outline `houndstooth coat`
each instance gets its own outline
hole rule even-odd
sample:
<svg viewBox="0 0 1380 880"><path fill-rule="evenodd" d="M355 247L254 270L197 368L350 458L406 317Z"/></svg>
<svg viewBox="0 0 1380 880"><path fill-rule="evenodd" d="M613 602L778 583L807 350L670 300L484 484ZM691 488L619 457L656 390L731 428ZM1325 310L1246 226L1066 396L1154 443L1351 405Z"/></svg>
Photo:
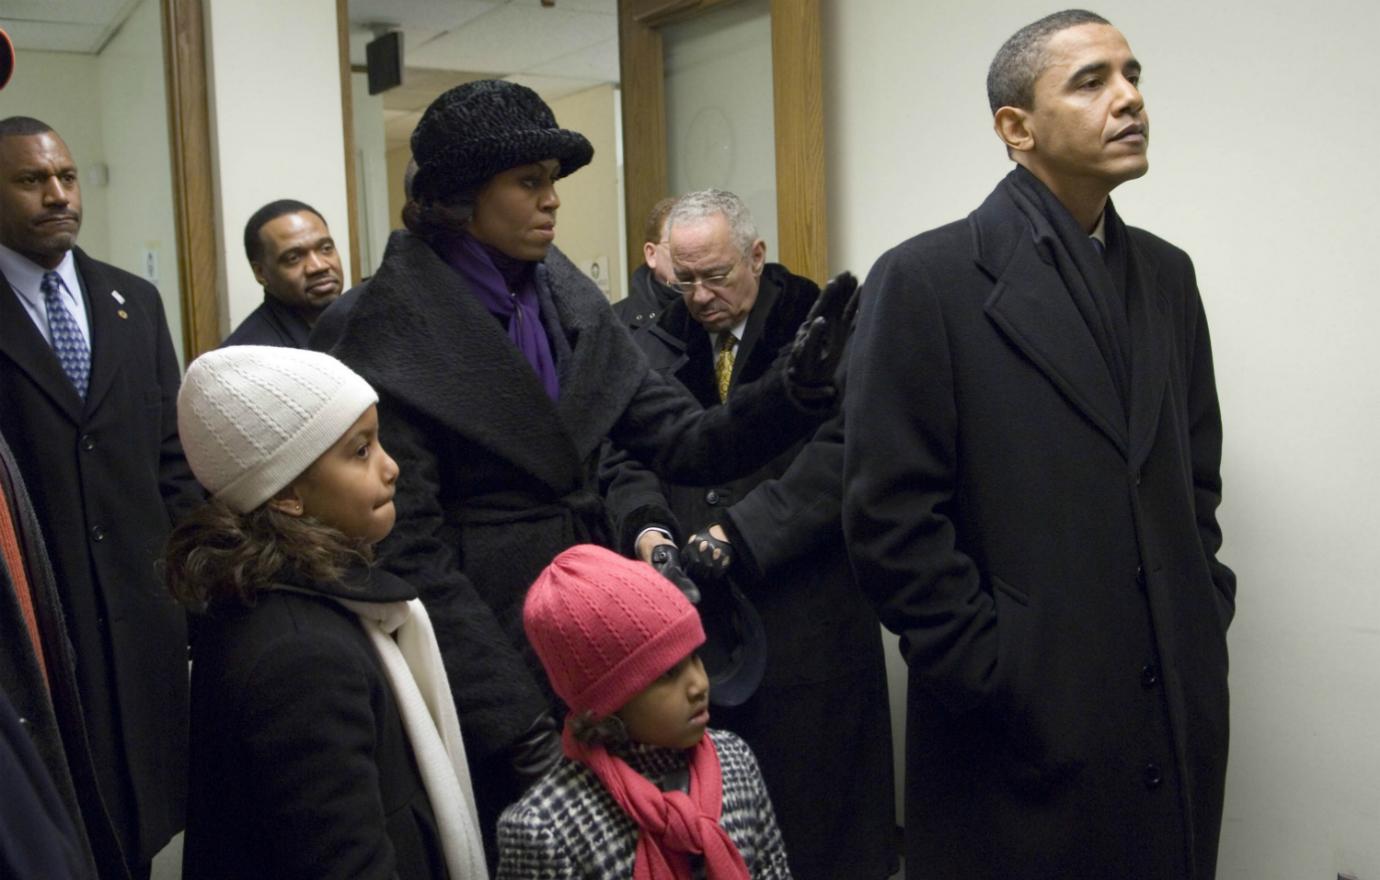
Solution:
<svg viewBox="0 0 1380 880"><path fill-rule="evenodd" d="M590 769L567 758L501 815L498 832L500 860L497 880L629 880L633 875L639 831ZM741 853L753 880L789 880L791 874L772 806L752 752L740 738L726 731L710 730L709 734L718 754L723 780L723 805L720 823ZM620 756L636 770L663 789L687 768L686 751L635 745ZM703 860L695 860L695 876L703 877Z"/></svg>

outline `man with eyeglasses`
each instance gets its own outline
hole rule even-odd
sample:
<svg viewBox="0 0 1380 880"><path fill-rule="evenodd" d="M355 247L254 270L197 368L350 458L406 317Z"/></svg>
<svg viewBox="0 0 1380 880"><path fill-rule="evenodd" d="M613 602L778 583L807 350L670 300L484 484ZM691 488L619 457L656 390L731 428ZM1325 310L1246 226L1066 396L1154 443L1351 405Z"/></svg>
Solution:
<svg viewBox="0 0 1380 880"><path fill-rule="evenodd" d="M713 580L730 577L754 604L765 628L768 656L761 686L740 705L715 705L713 723L742 735L757 753L796 878L883 878L891 874L893 828L892 761L884 665L878 620L852 579L841 537L839 472L841 444L801 441L754 474L731 483L698 487L664 484L643 471L639 480L624 465L609 486L608 504L620 550L656 565L692 532L692 546L678 556L707 563L689 572L704 593L724 588ZM789 343L820 291L814 283L766 260L766 247L740 197L713 189L681 196L668 216L669 254L678 298L633 335L655 368L685 385L707 407L720 404L738 387L760 378Z"/></svg>

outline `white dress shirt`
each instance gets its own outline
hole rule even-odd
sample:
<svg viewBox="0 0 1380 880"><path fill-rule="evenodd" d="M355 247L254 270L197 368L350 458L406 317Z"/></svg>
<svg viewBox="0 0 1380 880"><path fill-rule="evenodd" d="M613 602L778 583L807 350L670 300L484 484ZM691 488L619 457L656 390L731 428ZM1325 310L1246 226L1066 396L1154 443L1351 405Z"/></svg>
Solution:
<svg viewBox="0 0 1380 880"><path fill-rule="evenodd" d="M51 345L52 339L44 296L41 289L42 280L47 270L12 249L0 244L0 270L44 339ZM91 342L89 319L75 265L73 252L69 250L55 270L63 283L62 300L90 348Z"/></svg>

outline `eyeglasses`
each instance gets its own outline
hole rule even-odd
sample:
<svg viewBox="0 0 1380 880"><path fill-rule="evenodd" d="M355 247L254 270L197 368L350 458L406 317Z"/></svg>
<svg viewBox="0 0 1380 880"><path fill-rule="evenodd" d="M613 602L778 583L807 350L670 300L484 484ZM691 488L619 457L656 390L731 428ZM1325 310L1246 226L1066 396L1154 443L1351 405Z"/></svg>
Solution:
<svg viewBox="0 0 1380 880"><path fill-rule="evenodd" d="M728 289L729 280L733 273L742 262L742 257L729 269L722 273L708 277L692 279L688 281L676 279L667 283L669 287L681 294L688 294L698 285L709 291L724 291Z"/></svg>

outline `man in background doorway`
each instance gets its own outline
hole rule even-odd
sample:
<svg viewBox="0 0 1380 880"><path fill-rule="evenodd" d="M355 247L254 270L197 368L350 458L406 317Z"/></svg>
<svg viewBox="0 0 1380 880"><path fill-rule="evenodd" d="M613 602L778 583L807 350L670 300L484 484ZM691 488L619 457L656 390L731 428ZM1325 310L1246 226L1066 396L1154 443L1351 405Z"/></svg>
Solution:
<svg viewBox="0 0 1380 880"><path fill-rule="evenodd" d="M673 485L620 465L609 485L609 509L624 552L655 564L657 548L698 529L695 538L714 542L718 558L695 576L702 592L725 589L714 578L732 577L760 614L767 645L766 670L756 691L738 706L715 705L712 723L742 735L756 753L776 810L794 877L804 880L881 880L893 871L895 812L889 711L880 628L876 616L851 576L839 526L841 447L803 440L748 477L709 486ZM669 250L677 298L633 335L654 369L686 386L706 409L724 402L739 386L761 378L789 345L820 291L815 283L766 260L766 248L742 199L730 192L707 190L681 196L667 216Z"/></svg>
<svg viewBox="0 0 1380 880"><path fill-rule="evenodd" d="M244 230L244 245L251 269L264 290L264 301L225 339L224 346L246 344L306 348L310 331L323 311L342 294L343 274L339 252L324 219L314 208L300 201L284 199L266 204L251 216Z"/></svg>
<svg viewBox="0 0 1380 880"><path fill-rule="evenodd" d="M667 238L667 218L676 202L675 198L663 198L654 205L644 224L644 264L635 270L630 279L628 295L613 306L614 311L630 331L636 331L645 324L652 322L673 302L679 298L680 294L666 285L674 279Z"/></svg>
<svg viewBox="0 0 1380 880"><path fill-rule="evenodd" d="M910 672L907 738L907 875L916 877L1025 878L1113 877L1149 880L1211 880L1215 872L1228 746L1227 628L1234 614L1235 576L1217 557L1222 433L1207 324L1190 257L1167 242L1123 222L1108 196L1116 186L1146 174L1150 126L1140 86L1141 65L1120 32L1094 13L1070 9L1032 23L1007 40L990 65L987 86L995 131L1016 166L969 218L911 238L882 256L867 278L850 360L846 415L844 527L857 576L901 641Z"/></svg>
<svg viewBox="0 0 1380 880"><path fill-rule="evenodd" d="M183 457L175 426L179 370L159 293L143 279L91 258L75 246L83 217L78 170L63 139L45 123L28 117L10 117L0 122L0 420L44 536L76 660L77 683L99 788L132 875L147 876L153 855L182 827L186 791L187 647L185 616L164 589L155 566L174 519L199 503L202 494Z"/></svg>

